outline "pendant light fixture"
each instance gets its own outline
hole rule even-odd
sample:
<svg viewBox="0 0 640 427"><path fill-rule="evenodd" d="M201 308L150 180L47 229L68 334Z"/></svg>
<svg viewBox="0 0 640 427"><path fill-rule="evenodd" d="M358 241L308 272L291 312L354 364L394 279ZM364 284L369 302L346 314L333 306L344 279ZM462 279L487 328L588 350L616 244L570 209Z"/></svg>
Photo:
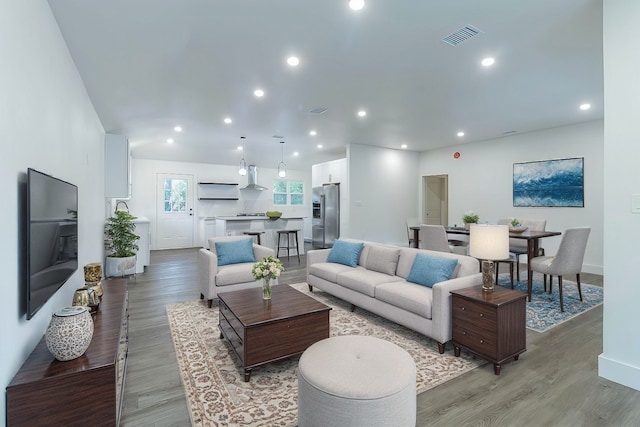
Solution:
<svg viewBox="0 0 640 427"><path fill-rule="evenodd" d="M286 175L286 165L284 162L284 141L281 141L282 154L281 161L278 166L278 176L283 179Z"/></svg>
<svg viewBox="0 0 640 427"><path fill-rule="evenodd" d="M241 176L245 176L247 172L247 167L246 162L244 157L245 155L245 137L243 136L241 137L242 143L242 158L240 162L239 169L239 171L238 171Z"/></svg>

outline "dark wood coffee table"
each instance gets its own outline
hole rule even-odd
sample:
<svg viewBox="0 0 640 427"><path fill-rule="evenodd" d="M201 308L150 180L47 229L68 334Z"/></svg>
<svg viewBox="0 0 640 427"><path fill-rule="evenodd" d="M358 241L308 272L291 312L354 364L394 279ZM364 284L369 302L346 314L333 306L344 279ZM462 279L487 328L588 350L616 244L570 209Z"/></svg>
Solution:
<svg viewBox="0 0 640 427"><path fill-rule="evenodd" d="M219 318L220 338L227 338L243 365L245 383L250 380L252 368L267 363L299 354L315 342L329 337L329 307L287 285L277 285L272 288L272 300L263 300L261 288L257 288L219 293Z"/></svg>

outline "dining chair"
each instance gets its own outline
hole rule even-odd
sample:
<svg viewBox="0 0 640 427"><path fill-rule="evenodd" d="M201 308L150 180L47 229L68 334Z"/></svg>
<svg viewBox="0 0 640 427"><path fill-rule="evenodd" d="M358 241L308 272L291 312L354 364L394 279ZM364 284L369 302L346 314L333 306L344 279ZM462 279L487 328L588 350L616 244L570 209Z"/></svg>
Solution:
<svg viewBox="0 0 640 427"><path fill-rule="evenodd" d="M408 241L409 247L412 247L413 243L413 230L410 229L410 227L415 227L420 226L420 220L416 217L411 217L406 219L406 226ZM419 247L419 243L414 246Z"/></svg>
<svg viewBox="0 0 640 427"><path fill-rule="evenodd" d="M436 251L454 253L462 255L467 255L468 250L468 246L449 245L448 238L444 226L440 225L434 225L420 224L420 232L421 248Z"/></svg>
<svg viewBox="0 0 640 427"><path fill-rule="evenodd" d="M517 280L520 281L520 261L519 259L520 255L526 255L528 251L527 240L521 239L509 238L509 244L510 246L509 251L515 255L516 271ZM546 219L523 219L519 223L531 231L545 231L546 227ZM509 218L509 224L510 222L512 218Z"/></svg>
<svg viewBox="0 0 640 427"><path fill-rule="evenodd" d="M580 274L587 242L591 228L589 227L575 227L566 229L555 256L542 256L534 257L531 261L531 270L544 274L544 286L546 291L546 276L550 276L549 292L551 293L551 288L552 276L558 276L558 281L560 305L561 311L564 311L563 304L563 298L562 277L571 274L576 274L576 278L580 301L582 297L580 278Z"/></svg>

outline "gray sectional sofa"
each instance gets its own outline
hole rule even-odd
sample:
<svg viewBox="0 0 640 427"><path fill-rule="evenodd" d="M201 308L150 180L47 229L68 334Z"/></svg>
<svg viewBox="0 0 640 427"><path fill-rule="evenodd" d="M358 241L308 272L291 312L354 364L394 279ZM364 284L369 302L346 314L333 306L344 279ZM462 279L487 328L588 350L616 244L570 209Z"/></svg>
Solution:
<svg viewBox="0 0 640 427"><path fill-rule="evenodd" d="M347 239L341 240L350 244L363 244L355 267L335 261L335 253L331 254L332 249L311 250L307 254L307 282L311 291L315 287L342 299L352 304L352 309L356 306L360 307L425 335L437 341L439 353L444 353L446 343L452 339L451 314L451 296L449 291L482 284L482 278L478 260L468 256L411 248L393 246ZM420 260L427 259L448 262L442 258L458 260L449 279L437 282L430 287L408 281L407 277L415 281L416 270L412 271L417 254L422 254Z"/></svg>

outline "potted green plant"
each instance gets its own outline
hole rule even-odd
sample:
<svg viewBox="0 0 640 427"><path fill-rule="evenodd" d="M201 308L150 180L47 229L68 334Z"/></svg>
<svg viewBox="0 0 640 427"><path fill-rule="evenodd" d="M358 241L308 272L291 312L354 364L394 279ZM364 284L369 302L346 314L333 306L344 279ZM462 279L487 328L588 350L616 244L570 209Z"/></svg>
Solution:
<svg viewBox="0 0 640 427"><path fill-rule="evenodd" d="M469 224L473 224L478 223L479 219L479 215L474 212L474 211L470 210L466 212L465 212L462 218L465 228L469 229Z"/></svg>
<svg viewBox="0 0 640 427"><path fill-rule="evenodd" d="M136 252L139 248L136 241L141 237L135 234L135 224L132 220L136 218L125 211L116 211L113 216L107 219L104 232L105 236L105 249L107 253L105 268L105 277L119 276L123 276L135 273L136 257Z"/></svg>

